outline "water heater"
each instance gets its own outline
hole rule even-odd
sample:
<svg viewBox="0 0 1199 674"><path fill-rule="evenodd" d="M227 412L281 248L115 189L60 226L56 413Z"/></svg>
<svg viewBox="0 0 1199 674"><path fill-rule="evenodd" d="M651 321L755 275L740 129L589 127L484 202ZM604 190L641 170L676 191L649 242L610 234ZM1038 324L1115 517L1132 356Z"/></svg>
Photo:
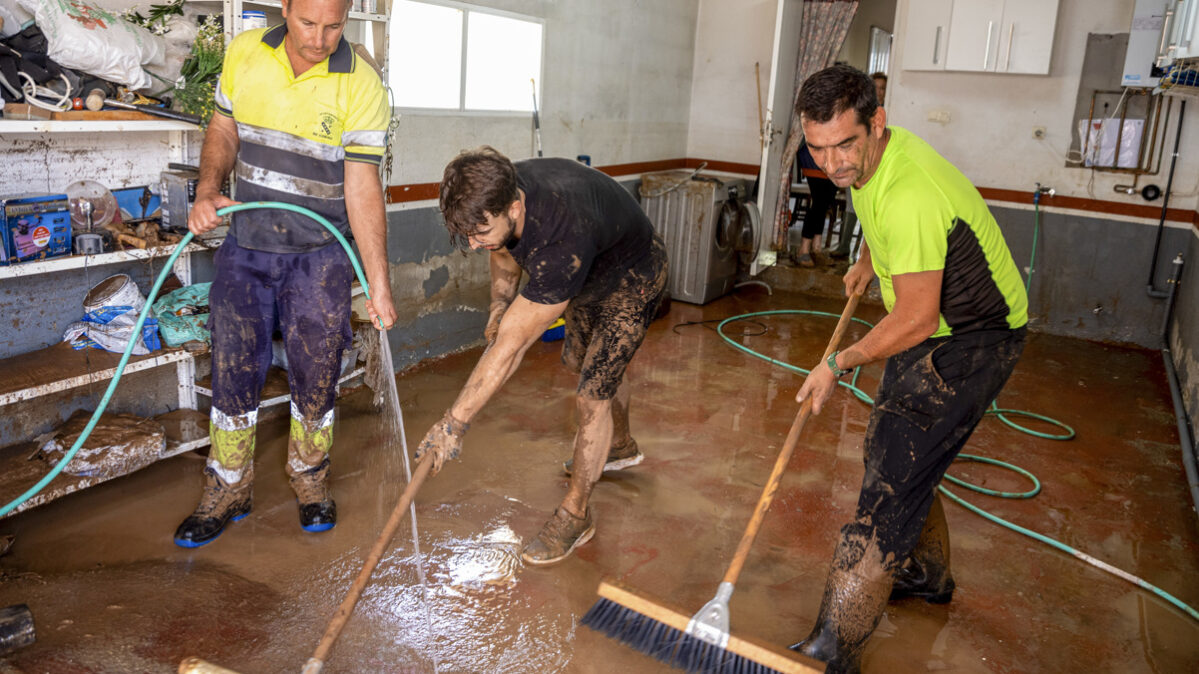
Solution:
<svg viewBox="0 0 1199 674"><path fill-rule="evenodd" d="M1157 63L1159 52L1165 48L1167 11L1176 4L1174 0L1136 0L1133 18L1130 30L1121 85L1131 87L1156 87L1162 72Z"/></svg>

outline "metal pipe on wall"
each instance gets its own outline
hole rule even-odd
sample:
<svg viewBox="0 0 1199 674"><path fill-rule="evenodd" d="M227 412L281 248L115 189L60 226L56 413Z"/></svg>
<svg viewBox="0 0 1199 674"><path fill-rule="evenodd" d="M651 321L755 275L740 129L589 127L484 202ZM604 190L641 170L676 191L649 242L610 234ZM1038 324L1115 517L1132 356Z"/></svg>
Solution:
<svg viewBox="0 0 1199 674"><path fill-rule="evenodd" d="M1194 509L1199 515L1199 467L1196 460L1193 440L1181 392L1181 388L1171 352L1169 338L1169 324L1176 298L1176 293L1180 284L1184 263L1183 257L1180 253L1173 261L1174 271L1169 281L1168 300L1162 335L1163 345L1162 353L1174 407L1183 458L1184 468L1191 493Z"/></svg>
<svg viewBox="0 0 1199 674"><path fill-rule="evenodd" d="M1156 236L1151 264L1148 272L1147 293L1150 297L1161 299L1171 296L1169 291L1160 291L1155 288L1155 273L1159 255L1161 242L1164 230L1168 207L1179 149L1181 134L1185 116L1186 99L1182 99L1180 107L1180 111L1176 128L1176 136L1166 188L1164 194L1161 214Z"/></svg>

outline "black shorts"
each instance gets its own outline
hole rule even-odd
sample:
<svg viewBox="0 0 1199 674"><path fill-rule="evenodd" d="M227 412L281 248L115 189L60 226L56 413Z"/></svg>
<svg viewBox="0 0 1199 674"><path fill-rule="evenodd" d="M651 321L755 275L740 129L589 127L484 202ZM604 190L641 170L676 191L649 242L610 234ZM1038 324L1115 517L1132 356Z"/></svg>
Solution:
<svg viewBox="0 0 1199 674"><path fill-rule="evenodd" d="M664 244L656 235L653 239L654 274L647 275L631 270L622 278L617 289L605 297L587 302L571 301L565 311L565 341L562 358L564 364L572 371L581 374L577 393L583 397L596 400L608 400L614 397L629 363L642 342L661 301L667 278L667 258Z"/></svg>

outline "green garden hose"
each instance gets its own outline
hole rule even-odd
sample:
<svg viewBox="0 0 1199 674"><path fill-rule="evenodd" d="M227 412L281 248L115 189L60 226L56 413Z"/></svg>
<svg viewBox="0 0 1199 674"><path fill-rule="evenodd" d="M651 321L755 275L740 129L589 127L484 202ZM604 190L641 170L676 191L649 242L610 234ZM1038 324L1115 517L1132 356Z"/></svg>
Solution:
<svg viewBox="0 0 1199 674"><path fill-rule="evenodd" d="M107 406L119 382L137 340L131 337L117 366L116 371L91 418L76 441L60 461L40 480L28 490L0 509L1 518L37 494L58 475L73 458L91 433ZM223 216L245 210L268 208L292 211L311 218L329 230L345 250L368 299L370 298L369 287L362 268L348 241L326 218L304 207L280 202L249 202L226 207L218 210L216 215ZM175 261L195 236L189 231L175 247L156 280L139 315L131 334L138 335L165 280L171 271Z"/></svg>
<svg viewBox="0 0 1199 674"><path fill-rule="evenodd" d="M938 490L956 503L997 524L1062 551L1155 594L1199 622L1199 612L1172 595L1140 578L1130 574L1058 541L1000 518L962 499L942 485L938 485ZM986 414L992 414L1009 426L1021 432L1041 438L1056 440L1069 440L1076 436L1074 430L1060 421L1027 411L1001 408L993 401ZM810 371L767 356L733 340L723 330L726 325L738 321L776 315L809 315L839 318L839 314L809 310L773 310L738 315L722 320L717 327L717 332L726 343L750 355L804 376ZM1003 467L1018 473L1032 482L1033 488L1024 492L1000 492L971 484L947 474L944 479L959 486L981 493L1002 498L1025 499L1035 497L1041 490L1041 483L1030 471L996 459L967 454L959 454L956 460L978 462ZM1048 434L1023 427L1007 418L1008 415L1029 417L1055 425L1064 430L1062 434ZM873 399L855 385L862 368L855 368L850 382L837 382L860 400L873 407ZM873 328L871 322L855 317L853 321Z"/></svg>

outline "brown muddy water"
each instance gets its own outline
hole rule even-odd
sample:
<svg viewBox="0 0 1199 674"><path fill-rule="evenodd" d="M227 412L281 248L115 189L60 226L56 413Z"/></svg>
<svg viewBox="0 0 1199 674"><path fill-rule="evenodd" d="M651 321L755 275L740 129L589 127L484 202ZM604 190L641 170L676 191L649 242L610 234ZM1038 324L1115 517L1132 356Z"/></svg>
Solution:
<svg viewBox="0 0 1199 674"><path fill-rule="evenodd" d="M427 595L419 583L406 519L327 663L327 672L664 672L665 667L578 624L606 576L678 605L697 609L713 595L791 422L800 377L734 350L704 325L670 328L678 323L771 309L841 310L837 301L751 288L703 307L676 303L669 317L656 323L630 369L632 430L647 458L642 465L604 478L593 493L597 536L558 567L523 568L518 553L566 492L561 467L572 441L575 380L558 363L561 342L535 345L512 380L473 423L461 458L426 483L417 500L420 542L429 583ZM297 672L309 656L403 488L403 464L366 389L339 400L333 463L339 525L325 534L302 532L283 468L288 420L269 419L260 426L253 513L209 546L188 551L172 545L171 534L199 497L201 460L179 456L0 522L0 534L16 534L15 547L0 559L0 606L26 602L36 616L38 643L0 660L0 673L171 672L187 656L201 657L241 672ZM1164 370L1157 352L1034 335L999 403L1056 417L1076 427L1078 439L1061 443L1019 434L992 418L984 420L965 451L1014 462L1040 476L1045 492L1026 502L972 495L967 499L1151 581L1193 605L1199 604L1199 534L1187 491ZM1199 625L1153 595L946 502L958 590L948 606L905 600L891 604L864 657L865 672L1184 672L1199 666ZM862 472L861 443L869 408L842 391L810 422L731 600L733 632L784 646L806 635L814 619L839 527L851 517ZM453 400L480 354L478 349L424 365L397 378L410 448ZM808 368L818 358L836 321L809 317L763 318L768 332L742 341L773 356ZM990 466L956 465L951 472L994 489L1023 491L1023 478ZM873 392L881 366L863 372L862 387ZM858 315L877 320L882 309L863 306Z"/></svg>

